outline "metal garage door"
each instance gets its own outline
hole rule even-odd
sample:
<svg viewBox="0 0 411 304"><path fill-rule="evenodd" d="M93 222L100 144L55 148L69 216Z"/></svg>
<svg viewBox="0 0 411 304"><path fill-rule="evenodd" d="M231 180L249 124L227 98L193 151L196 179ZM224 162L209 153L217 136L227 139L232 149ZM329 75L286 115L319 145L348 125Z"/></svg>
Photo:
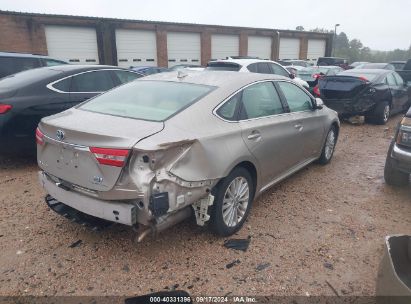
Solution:
<svg viewBox="0 0 411 304"><path fill-rule="evenodd" d="M168 64L169 67L180 64L190 64L201 65L201 39L199 33L195 33L169 32L167 35Z"/></svg>
<svg viewBox="0 0 411 304"><path fill-rule="evenodd" d="M98 64L99 62L96 32L94 28L73 27L65 26L45 26L46 44L47 42L48 55L54 58L65 60L73 64Z"/></svg>
<svg viewBox="0 0 411 304"><path fill-rule="evenodd" d="M296 38L280 38L280 43L279 58L280 60L289 59L299 59L300 45L300 39Z"/></svg>
<svg viewBox="0 0 411 304"><path fill-rule="evenodd" d="M211 54L212 60L222 59L226 59L226 57L234 56L238 56L239 52L239 36L235 35L226 35L216 34L211 36Z"/></svg>
<svg viewBox="0 0 411 304"><path fill-rule="evenodd" d="M315 39L309 39L308 42L307 59L315 61L320 57L326 56L325 55L326 46L326 42L325 40Z"/></svg>
<svg viewBox="0 0 411 304"><path fill-rule="evenodd" d="M157 66L157 58L156 35L154 31L122 29L116 29L116 42L118 66L129 68L131 66Z"/></svg>
<svg viewBox="0 0 411 304"><path fill-rule="evenodd" d="M271 58L272 42L272 38L270 37L253 36L249 36L248 39L248 55L251 56L255 56L264 59L270 60Z"/></svg>

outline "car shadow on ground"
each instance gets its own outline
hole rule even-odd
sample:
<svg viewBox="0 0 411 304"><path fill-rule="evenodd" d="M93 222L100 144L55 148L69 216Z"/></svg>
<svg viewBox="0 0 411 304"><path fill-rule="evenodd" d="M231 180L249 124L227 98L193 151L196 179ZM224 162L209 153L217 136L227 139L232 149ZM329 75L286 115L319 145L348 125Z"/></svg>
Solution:
<svg viewBox="0 0 411 304"><path fill-rule="evenodd" d="M0 153L0 170L6 169L10 170L11 169L18 169L38 164L37 163L36 156L35 154L29 154L7 155L1 155Z"/></svg>

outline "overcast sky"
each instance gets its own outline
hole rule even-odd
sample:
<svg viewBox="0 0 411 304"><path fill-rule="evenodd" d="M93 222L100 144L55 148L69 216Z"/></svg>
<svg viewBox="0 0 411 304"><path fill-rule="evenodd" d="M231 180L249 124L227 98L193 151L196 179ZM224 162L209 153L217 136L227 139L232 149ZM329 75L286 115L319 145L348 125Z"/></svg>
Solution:
<svg viewBox="0 0 411 304"><path fill-rule="evenodd" d="M179 22L254 27L286 29L293 29L297 26L301 25L307 30L318 27L322 28L333 29L336 23L342 24L336 32L344 31L350 39L357 38L361 40L364 45L376 50L389 50L397 48L406 49L411 45L411 0L281 0L179 0L70 0L66 1L46 0L0 0L0 10L42 13L121 18L144 20Z"/></svg>

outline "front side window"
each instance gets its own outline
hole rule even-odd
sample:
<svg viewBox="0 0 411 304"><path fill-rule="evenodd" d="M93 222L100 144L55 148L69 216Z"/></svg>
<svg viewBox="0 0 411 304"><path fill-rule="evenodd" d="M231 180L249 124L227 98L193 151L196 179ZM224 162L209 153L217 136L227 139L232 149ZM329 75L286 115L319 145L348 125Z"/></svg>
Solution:
<svg viewBox="0 0 411 304"><path fill-rule="evenodd" d="M188 107L212 91L214 87L210 86L176 82L162 81L148 81L140 80L131 82L98 96L83 104L78 108L99 113L130 118L157 121L163 121Z"/></svg>
<svg viewBox="0 0 411 304"><path fill-rule="evenodd" d="M392 73L392 74L394 77L398 86L403 86L404 84L404 82L401 76L400 76L396 73Z"/></svg>
<svg viewBox="0 0 411 304"><path fill-rule="evenodd" d="M268 64L269 63L258 63L258 73L267 74L272 74L272 73Z"/></svg>
<svg viewBox="0 0 411 304"><path fill-rule="evenodd" d="M244 89L242 95L242 104L241 119L249 119L268 116L284 113L280 98L272 82L264 82L252 85Z"/></svg>
<svg viewBox="0 0 411 304"><path fill-rule="evenodd" d="M71 92L103 92L108 90L114 87L114 84L109 71L95 71L91 72L87 72L72 77Z"/></svg>
<svg viewBox="0 0 411 304"><path fill-rule="evenodd" d="M293 84L288 82L280 81L278 84L289 106L290 112L296 112L310 110L312 109L312 102L311 97L300 88Z"/></svg>
<svg viewBox="0 0 411 304"><path fill-rule="evenodd" d="M287 71L283 68L280 66L276 64L271 63L270 65L272 70L274 74L283 76L288 77L289 77L289 75Z"/></svg>
<svg viewBox="0 0 411 304"><path fill-rule="evenodd" d="M397 84L393 75L392 74L388 74L386 78L386 83L390 86L396 86Z"/></svg>

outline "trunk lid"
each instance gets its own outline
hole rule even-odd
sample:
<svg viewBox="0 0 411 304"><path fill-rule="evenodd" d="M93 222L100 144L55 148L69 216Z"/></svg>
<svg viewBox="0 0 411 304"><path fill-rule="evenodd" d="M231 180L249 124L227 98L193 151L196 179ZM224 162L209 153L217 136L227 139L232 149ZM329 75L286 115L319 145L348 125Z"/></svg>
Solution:
<svg viewBox="0 0 411 304"><path fill-rule="evenodd" d="M108 191L114 187L122 171L122 167L100 164L94 154L90 151L90 147L124 150L129 150L139 141L163 130L164 122L153 122L102 114L76 109L72 109L43 119L38 127L44 135L44 145L37 145L37 156L39 165L45 172L66 182L86 188L98 191Z"/></svg>
<svg viewBox="0 0 411 304"><path fill-rule="evenodd" d="M319 79L319 86L321 97L324 99L336 100L337 99L351 99L355 97L366 88L370 85L370 82L364 79L359 77L349 76L344 76L340 75L338 76L329 76Z"/></svg>

